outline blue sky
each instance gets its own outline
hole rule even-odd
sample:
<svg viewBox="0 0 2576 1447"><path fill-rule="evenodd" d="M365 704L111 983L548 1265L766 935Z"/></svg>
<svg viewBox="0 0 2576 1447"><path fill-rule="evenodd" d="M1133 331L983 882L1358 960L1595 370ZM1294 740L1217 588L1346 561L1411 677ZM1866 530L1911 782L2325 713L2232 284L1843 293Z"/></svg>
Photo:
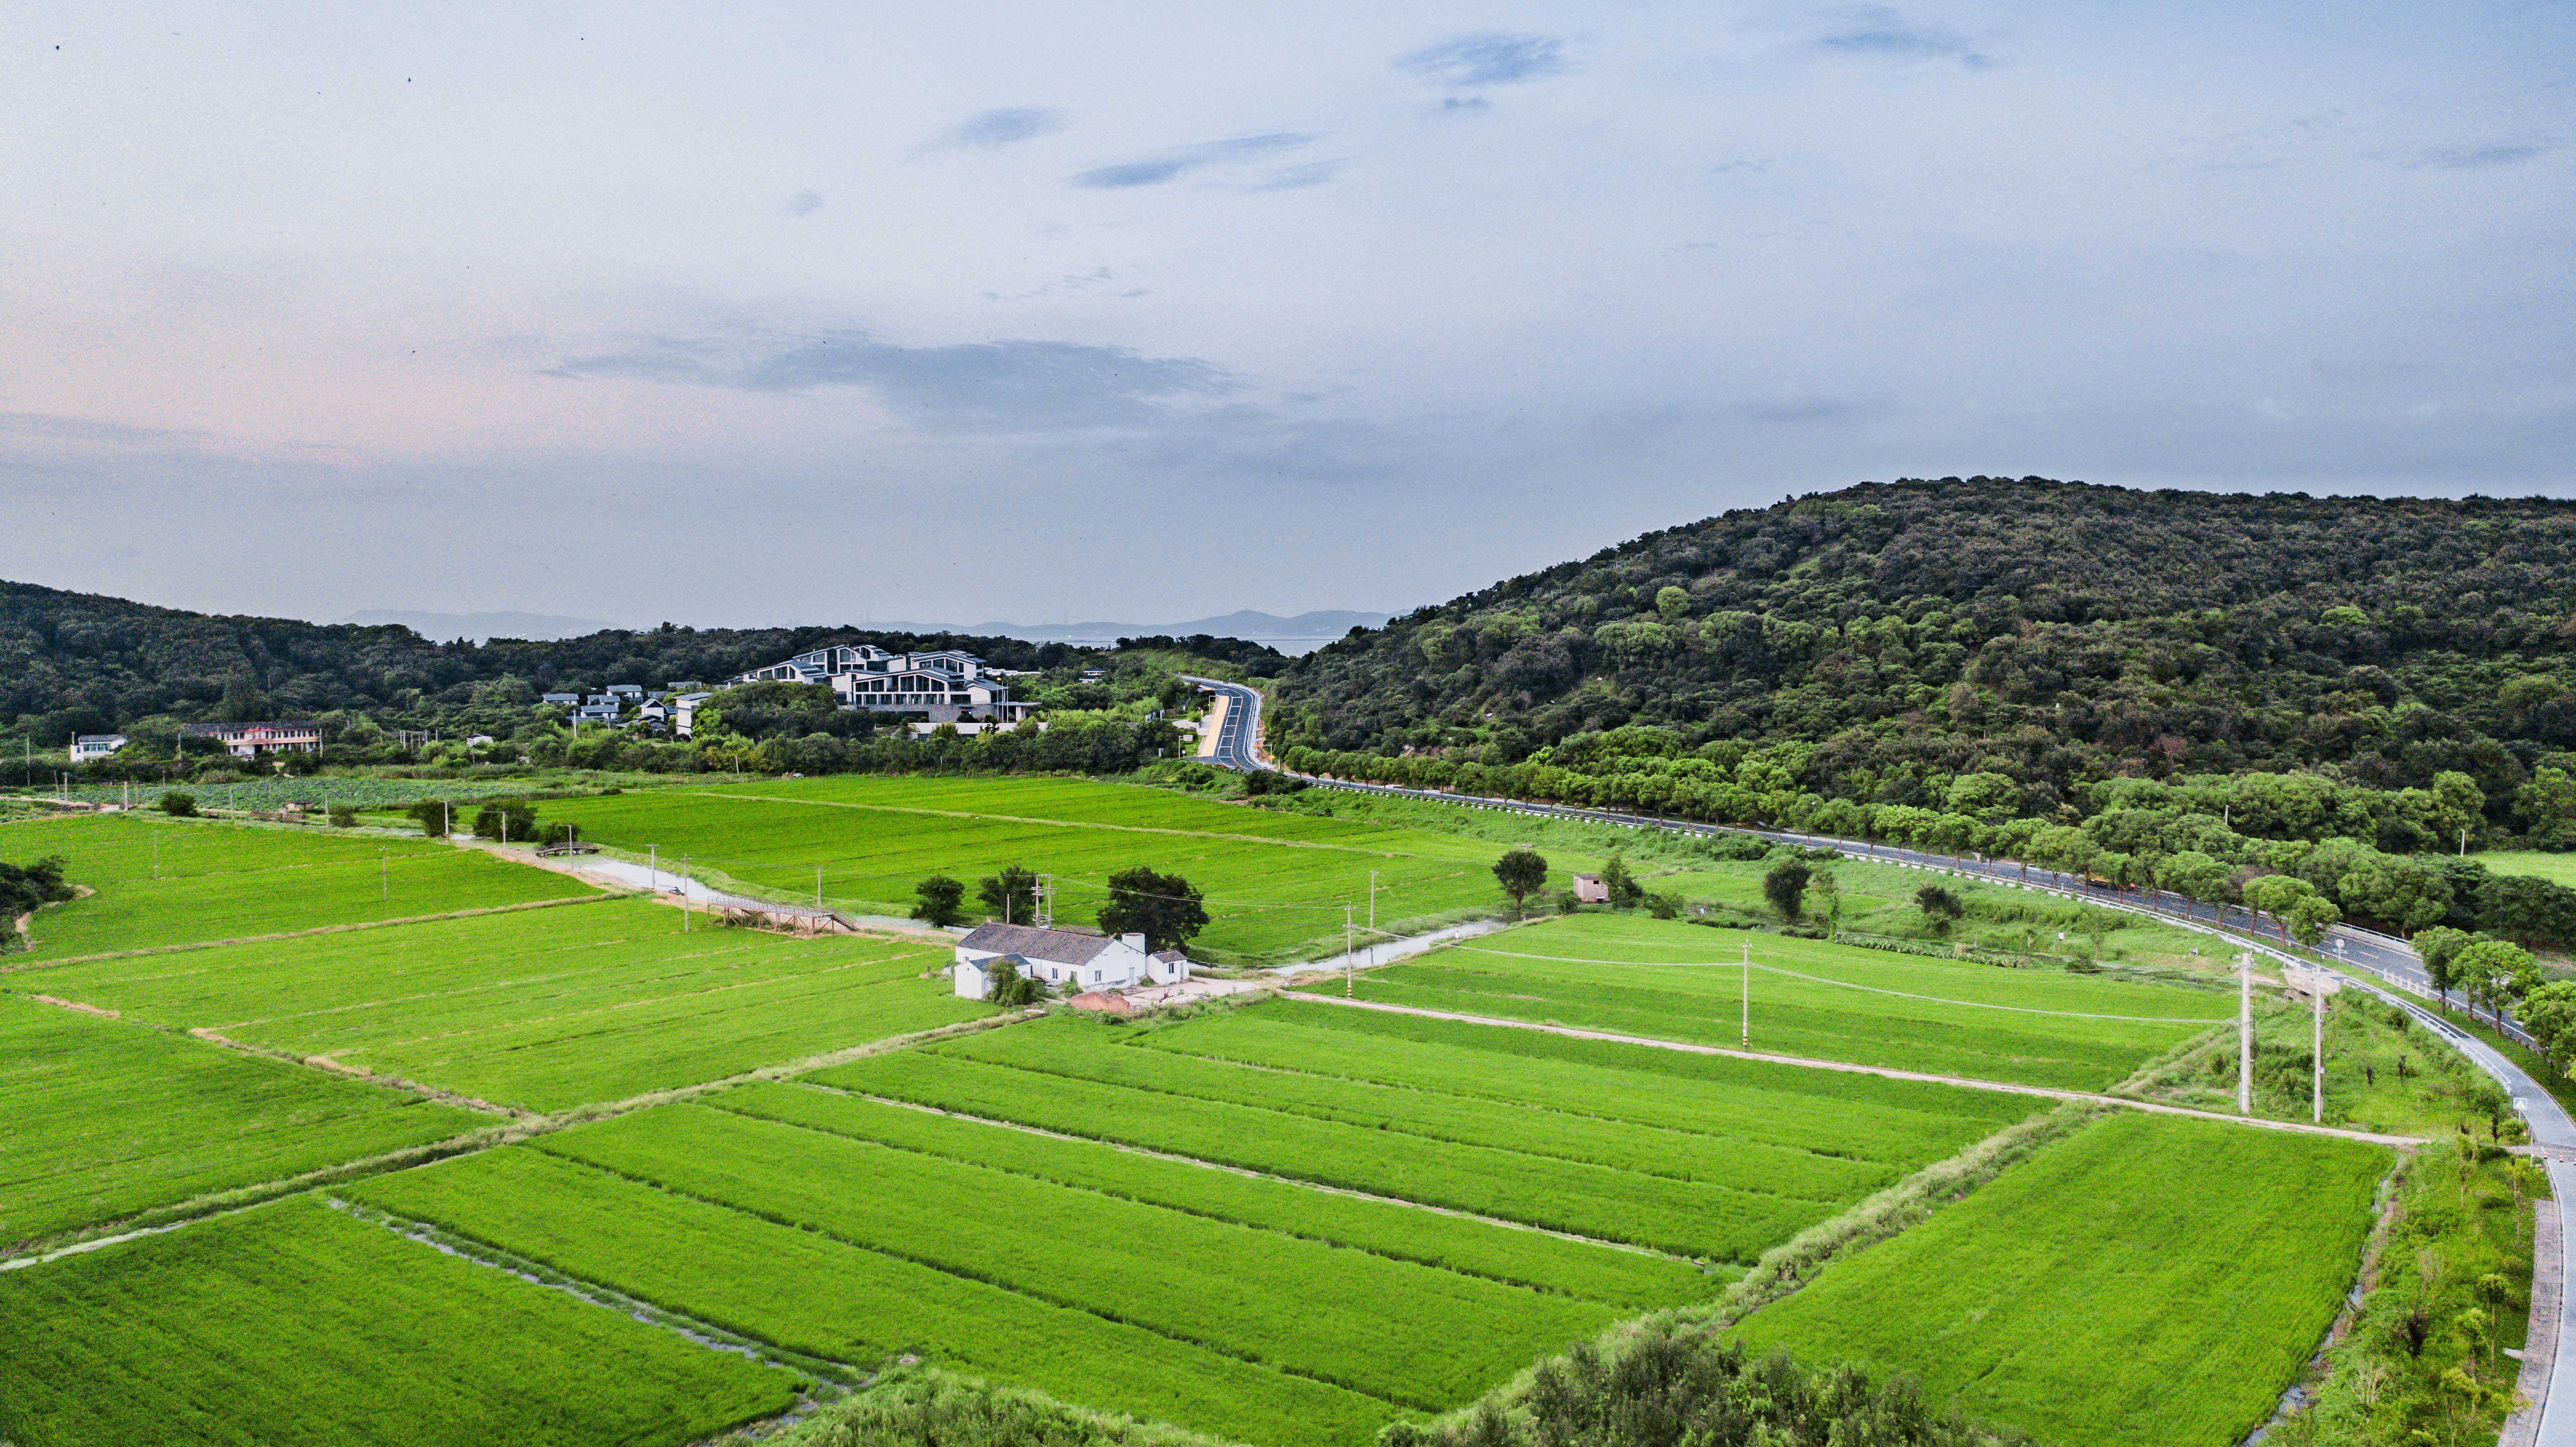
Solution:
<svg viewBox="0 0 2576 1447"><path fill-rule="evenodd" d="M2576 5L1302 5L858 6L43 7L9 25L0 91L0 576L194 607L329 617L364 608L521 609L653 622L1178 618L1234 609L1409 608L1650 529L1864 479L1986 472L2217 489L2569 495L2576 445Z"/></svg>

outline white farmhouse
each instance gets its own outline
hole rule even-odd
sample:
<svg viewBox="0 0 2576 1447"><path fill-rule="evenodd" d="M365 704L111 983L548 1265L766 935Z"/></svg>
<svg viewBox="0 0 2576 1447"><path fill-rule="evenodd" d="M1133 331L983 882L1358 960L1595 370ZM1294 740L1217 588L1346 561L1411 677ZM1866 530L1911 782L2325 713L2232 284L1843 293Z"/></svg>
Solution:
<svg viewBox="0 0 2576 1447"><path fill-rule="evenodd" d="M1142 984L1173 984L1189 979L1190 963L1177 949L1149 954L1142 933L1113 937L1089 931L987 923L957 941L952 972L955 993L960 997L982 999L990 995L993 964L1007 956L1023 975L1077 990L1119 990Z"/></svg>
<svg viewBox="0 0 2576 1447"><path fill-rule="evenodd" d="M128 736L121 734L75 735L69 747L69 759L72 764L77 765L112 756L130 742Z"/></svg>

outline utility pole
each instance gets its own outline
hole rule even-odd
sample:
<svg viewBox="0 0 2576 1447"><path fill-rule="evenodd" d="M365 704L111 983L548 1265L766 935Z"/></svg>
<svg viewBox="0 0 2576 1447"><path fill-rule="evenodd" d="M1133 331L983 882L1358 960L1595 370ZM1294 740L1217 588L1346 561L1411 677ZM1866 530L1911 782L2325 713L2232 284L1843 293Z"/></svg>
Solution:
<svg viewBox="0 0 2576 1447"><path fill-rule="evenodd" d="M648 845L648 868L649 872L648 888L658 892L658 844Z"/></svg>
<svg viewBox="0 0 2576 1447"><path fill-rule="evenodd" d="M389 855L380 845L380 889L382 901L389 902Z"/></svg>
<svg viewBox="0 0 2576 1447"><path fill-rule="evenodd" d="M2240 951L2238 961L2240 972L2240 1040L2238 1094L2238 1108L2240 1115L2251 1115L2251 1070L2253 1058L2253 1040L2251 1015L2252 956L2250 951Z"/></svg>
<svg viewBox="0 0 2576 1447"><path fill-rule="evenodd" d="M1375 897L1378 887L1378 871L1373 869L1370 873L1370 884L1368 925L1372 938L1372 965L1374 962L1374 951L1379 938L1375 922Z"/></svg>
<svg viewBox="0 0 2576 1447"><path fill-rule="evenodd" d="M1346 915L1345 932L1346 936L1345 963L1345 998L1351 998L1354 992L1353 979L1353 952L1354 948L1352 918L1353 907L1346 903L1345 910Z"/></svg>
<svg viewBox="0 0 2576 1447"><path fill-rule="evenodd" d="M818 864L816 871L817 879L815 895L815 904L818 911L823 907L823 867Z"/></svg>
<svg viewBox="0 0 2576 1447"><path fill-rule="evenodd" d="M2324 1011L2325 991L2321 987L2313 993L2312 1042L2312 1123L2322 1124L2323 1065L2322 1058L2322 1024Z"/></svg>

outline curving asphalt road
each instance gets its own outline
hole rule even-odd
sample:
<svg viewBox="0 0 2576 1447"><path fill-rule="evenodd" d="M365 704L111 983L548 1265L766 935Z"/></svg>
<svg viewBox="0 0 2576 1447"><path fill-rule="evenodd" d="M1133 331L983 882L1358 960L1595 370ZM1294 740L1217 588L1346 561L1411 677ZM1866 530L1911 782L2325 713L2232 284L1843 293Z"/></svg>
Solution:
<svg viewBox="0 0 2576 1447"><path fill-rule="evenodd" d="M2298 961L2242 906L2212 905L2166 891L2097 885L2083 876L2007 861L1949 855L1898 846L1765 828L1737 828L1650 816L1298 775L1317 786L1422 799L1458 806L1697 835L1744 833L1778 842L1833 848L1846 854L2039 889L2111 907L2166 918L2282 961ZM2576 1243L2576 1123L2549 1092L2510 1059L2416 1002L2434 994L2420 956L2401 939L2354 927L2337 926L2324 943L2342 976L2390 1004L2399 1005L2504 1086L2546 1160L2565 1242ZM2551 1382L2576 1383L2576 1293L2562 1293L2553 1369L2535 1394L2540 1410L2536 1431L2527 1439L2538 1447L2576 1447L2576 1390L2548 1392ZM1222 680L1194 677L1188 680L1230 700L1213 761L1239 771L1278 768L1261 751L1259 721L1262 699L1256 689ZM2528 1045L2530 1038L2507 1020L2503 1032Z"/></svg>

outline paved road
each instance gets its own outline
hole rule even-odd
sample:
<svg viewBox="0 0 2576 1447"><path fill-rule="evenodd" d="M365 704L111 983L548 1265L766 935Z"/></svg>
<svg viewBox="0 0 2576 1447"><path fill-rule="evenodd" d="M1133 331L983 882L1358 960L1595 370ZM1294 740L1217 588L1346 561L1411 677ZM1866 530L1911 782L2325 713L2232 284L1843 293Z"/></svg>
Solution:
<svg viewBox="0 0 2576 1447"><path fill-rule="evenodd" d="M2100 886L2082 876L2022 864L1767 828L1735 829L1693 821L1303 776L1321 786L1423 799L1458 806L1690 834L1748 833L1773 841L1831 848L1866 858L1990 879L2164 917L2255 948L2278 960L2292 959L2273 932L2242 907L2206 904L2164 891ZM2504 1086L2546 1154L2565 1240L2576 1243L2576 1122L2541 1085L2508 1058L2416 1003L2432 993L2421 959L2404 941L2356 927L2338 926L2327 937L2324 949L2353 983L2405 1008ZM1239 771L1275 767L1261 752L1258 691L1220 680L1193 677L1192 681L1231 700L1214 761ZM2536 1447L2576 1447L2576 1387L2545 1395L2535 1438ZM2576 1384L2576 1291L2562 1298L2553 1382ZM2528 1045L2530 1039L2508 1020L2503 1031Z"/></svg>

